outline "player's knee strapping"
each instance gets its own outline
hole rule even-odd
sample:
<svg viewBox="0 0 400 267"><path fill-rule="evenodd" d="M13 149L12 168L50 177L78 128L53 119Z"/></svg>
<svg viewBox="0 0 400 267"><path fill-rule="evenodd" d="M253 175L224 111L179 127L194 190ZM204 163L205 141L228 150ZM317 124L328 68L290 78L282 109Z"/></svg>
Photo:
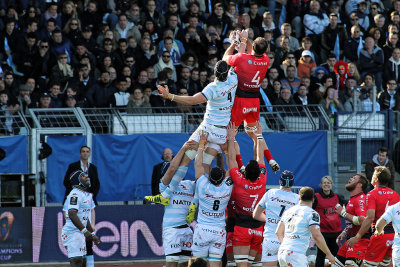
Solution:
<svg viewBox="0 0 400 267"><path fill-rule="evenodd" d="M179 166L172 179L169 185L163 193L162 191L162 196L166 198L169 198L176 187L182 181L186 174L189 167Z"/></svg>
<svg viewBox="0 0 400 267"><path fill-rule="evenodd" d="M238 263L244 262L248 262L248 255L234 255L235 262Z"/></svg>
<svg viewBox="0 0 400 267"><path fill-rule="evenodd" d="M251 266L254 267L262 267L262 262L253 262Z"/></svg>
<svg viewBox="0 0 400 267"><path fill-rule="evenodd" d="M340 259L343 257L335 257L335 263L331 266L336 267L343 267L345 266L343 262L342 263L343 259Z"/></svg>
<svg viewBox="0 0 400 267"><path fill-rule="evenodd" d="M209 261L221 261L222 257L222 255L214 254L210 253L209 256Z"/></svg>
<svg viewBox="0 0 400 267"><path fill-rule="evenodd" d="M228 267L236 267L236 265L237 267L236 262L232 261L228 261L227 264Z"/></svg>
<svg viewBox="0 0 400 267"><path fill-rule="evenodd" d="M389 266L391 262L391 259L385 259L379 264L382 266Z"/></svg>
<svg viewBox="0 0 400 267"><path fill-rule="evenodd" d="M248 256L248 263L253 264L255 257L253 256Z"/></svg>
<svg viewBox="0 0 400 267"><path fill-rule="evenodd" d="M364 266L369 267L376 267L380 264L377 262L373 262L364 260L363 262Z"/></svg>
<svg viewBox="0 0 400 267"><path fill-rule="evenodd" d="M179 262L180 258L180 256L166 256L166 262Z"/></svg>
<svg viewBox="0 0 400 267"><path fill-rule="evenodd" d="M209 165L211 165L212 161L213 161L215 156L212 155L205 152L203 152L203 163Z"/></svg>

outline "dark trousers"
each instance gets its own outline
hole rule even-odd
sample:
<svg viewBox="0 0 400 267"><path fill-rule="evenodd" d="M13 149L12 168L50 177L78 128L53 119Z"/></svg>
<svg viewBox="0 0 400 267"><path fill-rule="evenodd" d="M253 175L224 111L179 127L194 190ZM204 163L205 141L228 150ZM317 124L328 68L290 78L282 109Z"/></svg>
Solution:
<svg viewBox="0 0 400 267"><path fill-rule="evenodd" d="M86 246L87 252L87 256L93 255L93 241L90 241L86 240Z"/></svg>
<svg viewBox="0 0 400 267"><path fill-rule="evenodd" d="M333 255L335 257L339 248L337 244L336 245L336 240L340 233L340 232L336 233L322 233L323 236L329 249ZM324 252L323 252L318 248L316 260L315 267L324 267L325 257L326 256Z"/></svg>

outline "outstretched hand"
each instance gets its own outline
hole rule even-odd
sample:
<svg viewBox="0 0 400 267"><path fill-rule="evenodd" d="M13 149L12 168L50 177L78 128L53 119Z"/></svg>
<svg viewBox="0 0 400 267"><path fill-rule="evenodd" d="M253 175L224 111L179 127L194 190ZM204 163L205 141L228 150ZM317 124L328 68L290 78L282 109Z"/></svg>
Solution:
<svg viewBox="0 0 400 267"><path fill-rule="evenodd" d="M234 140L237 133L236 126L235 128L235 123L232 122L231 121L227 127L227 136L228 140L232 141Z"/></svg>
<svg viewBox="0 0 400 267"><path fill-rule="evenodd" d="M207 144L207 141L209 134L208 132L201 130L199 133L200 142L204 143L204 145Z"/></svg>
<svg viewBox="0 0 400 267"><path fill-rule="evenodd" d="M188 140L188 141L184 143L183 148L186 150L195 150L197 149L197 145L196 141L192 140Z"/></svg>
<svg viewBox="0 0 400 267"><path fill-rule="evenodd" d="M159 93L158 95L163 98L168 99L169 91L168 87L167 85L163 86L162 85L158 85L157 88Z"/></svg>

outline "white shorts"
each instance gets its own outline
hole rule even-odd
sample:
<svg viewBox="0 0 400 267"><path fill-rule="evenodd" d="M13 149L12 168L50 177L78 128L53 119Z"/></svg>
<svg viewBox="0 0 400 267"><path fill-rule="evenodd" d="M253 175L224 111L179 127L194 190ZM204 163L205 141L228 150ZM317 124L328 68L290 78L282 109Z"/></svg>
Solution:
<svg viewBox="0 0 400 267"><path fill-rule="evenodd" d="M61 237L63 246L65 246L67 250L68 255L68 259L69 258L81 257L86 256L86 242L84 234L80 232L66 233L65 234L62 230Z"/></svg>
<svg viewBox="0 0 400 267"><path fill-rule="evenodd" d="M278 255L278 259L280 267L294 266L299 267L308 267L308 260L306 255L287 250L279 250Z"/></svg>
<svg viewBox="0 0 400 267"><path fill-rule="evenodd" d="M199 134L201 130L205 131L205 132L209 133L207 147L213 148L219 152L221 151L221 150L219 145L223 144L226 142L227 132L227 127L223 128L217 127L213 125L208 124L203 121L196 130L190 137L189 139L194 141L199 142Z"/></svg>
<svg viewBox="0 0 400 267"><path fill-rule="evenodd" d="M396 267L400 266L400 247L392 247L392 258L393 266Z"/></svg>
<svg viewBox="0 0 400 267"><path fill-rule="evenodd" d="M226 244L226 232L224 228L211 226L209 225L205 225L197 224L194 231L192 251L193 256L197 257L208 258L209 254L213 254L223 256Z"/></svg>
<svg viewBox="0 0 400 267"><path fill-rule="evenodd" d="M191 251L193 235L193 233L190 227L182 228L178 229L173 227L167 227L169 228L164 228L162 234L163 245L164 251L166 256L184 251Z"/></svg>
<svg viewBox="0 0 400 267"><path fill-rule="evenodd" d="M281 244L277 238L265 237L264 237L262 245L262 262L273 262L278 260L278 252L280 245Z"/></svg>

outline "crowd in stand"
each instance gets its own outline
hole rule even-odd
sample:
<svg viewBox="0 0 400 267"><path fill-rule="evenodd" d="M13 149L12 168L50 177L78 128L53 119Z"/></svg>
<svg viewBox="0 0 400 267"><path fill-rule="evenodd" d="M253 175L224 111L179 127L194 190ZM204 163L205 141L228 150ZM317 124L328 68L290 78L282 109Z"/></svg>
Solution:
<svg viewBox="0 0 400 267"><path fill-rule="evenodd" d="M377 110L400 110L400 96L397 90L400 78L400 0L385 1L343 0L339 1L277 0L258 1L240 0L134 0L92 0L46 1L16 0L12 1L0 0L0 54L1 68L0 93L1 110L19 109L25 113L30 108L92 107L124 107L128 113L147 113L162 112L162 107L176 107L181 112L193 112L192 108L177 105L158 96L157 85L168 85L172 94L193 95L201 90L214 79L213 68L231 42L228 37L231 30L248 29L250 40L260 36L268 41L269 70L262 84L261 104L284 105L298 105L321 104L329 114L344 111L372 111L372 86L377 88ZM367 86L360 90L359 86Z"/></svg>

